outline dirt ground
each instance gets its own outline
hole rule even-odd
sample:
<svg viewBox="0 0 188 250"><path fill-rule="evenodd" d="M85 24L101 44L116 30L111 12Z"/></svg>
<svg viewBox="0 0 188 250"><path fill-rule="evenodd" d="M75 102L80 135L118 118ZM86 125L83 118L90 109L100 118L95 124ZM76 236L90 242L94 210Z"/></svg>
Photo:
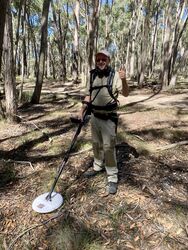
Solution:
<svg viewBox="0 0 188 250"><path fill-rule="evenodd" d="M70 123L70 116L75 115L81 106L80 101L79 85L73 86L68 83L63 85L47 81L44 86L41 103L37 105L23 105L19 110L20 123L11 125L1 121L0 128L0 249L65 250L148 250L183 250L188 249L188 108L188 84L180 84L176 90L154 94L151 88L138 89L132 85L129 97L125 98L120 95L119 123L117 145L117 156L119 172L119 187L116 195L107 196L105 192L106 180L106 173L102 174L90 179L84 179L83 174L92 164L92 158L90 124L85 125L80 134L75 147L57 185L56 190L64 196L64 205L52 214L38 214L32 210L32 202L39 195L49 190L66 151L71 142L77 125ZM33 88L28 82L27 89Z"/></svg>

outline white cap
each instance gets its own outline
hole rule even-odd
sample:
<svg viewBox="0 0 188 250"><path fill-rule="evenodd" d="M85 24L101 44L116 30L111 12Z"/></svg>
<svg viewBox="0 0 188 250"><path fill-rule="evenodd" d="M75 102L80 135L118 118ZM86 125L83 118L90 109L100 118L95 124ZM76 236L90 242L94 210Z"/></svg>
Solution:
<svg viewBox="0 0 188 250"><path fill-rule="evenodd" d="M106 49L102 49L96 53L96 55L100 54L104 54L106 56L110 58L111 56L111 55Z"/></svg>

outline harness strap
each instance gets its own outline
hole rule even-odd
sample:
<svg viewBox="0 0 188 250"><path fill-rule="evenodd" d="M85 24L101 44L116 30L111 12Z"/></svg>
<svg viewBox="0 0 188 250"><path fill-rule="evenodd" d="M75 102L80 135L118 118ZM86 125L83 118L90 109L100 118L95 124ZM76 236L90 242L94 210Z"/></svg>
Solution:
<svg viewBox="0 0 188 250"><path fill-rule="evenodd" d="M112 92L113 87L112 84L113 86L113 81L115 73L114 69L110 69L109 75L107 80L107 84L106 85L98 86L93 86L93 83L95 79L98 74L96 70L97 69L94 69L90 71L90 90L89 88L90 96L91 98L92 93L93 90L98 90L95 96L91 102L92 103L94 101L101 89L101 88L106 87L108 90L109 94L114 101L117 102L117 98L113 95L113 90Z"/></svg>
<svg viewBox="0 0 188 250"><path fill-rule="evenodd" d="M113 69L111 69L110 72L107 82L107 85L108 91L112 99L114 99L115 102L117 102L117 98L115 98L115 96L113 94L113 81L115 74L115 70Z"/></svg>
<svg viewBox="0 0 188 250"><path fill-rule="evenodd" d="M118 116L116 112L112 112L112 113L105 114L97 113L93 113L94 117L95 117L102 120L110 120L115 123L116 127L116 134L117 132L118 118Z"/></svg>
<svg viewBox="0 0 188 250"><path fill-rule="evenodd" d="M118 105L117 106L117 102L113 102L115 103L111 103L105 106L105 111L112 111L116 109L117 109ZM91 104L91 110L94 110L92 109L97 110L101 110L99 111L104 110L104 106L100 106Z"/></svg>

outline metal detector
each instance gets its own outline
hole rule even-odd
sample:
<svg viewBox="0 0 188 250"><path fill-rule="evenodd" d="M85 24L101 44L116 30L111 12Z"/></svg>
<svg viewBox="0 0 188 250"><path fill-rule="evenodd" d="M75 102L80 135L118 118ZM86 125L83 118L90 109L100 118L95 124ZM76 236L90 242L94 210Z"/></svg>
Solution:
<svg viewBox="0 0 188 250"><path fill-rule="evenodd" d="M63 160L60 166L49 193L45 193L39 196L33 201L32 205L32 209L37 212L40 213L49 213L55 210L60 207L63 203L64 200L61 194L54 192L55 187L60 176L69 158L71 150L72 150L75 143L79 134L80 134L82 127L86 121L86 118L88 114L88 109L86 109L82 120L75 118L71 118L71 121L74 123L78 123L78 127L75 133L70 146L68 150L66 152Z"/></svg>

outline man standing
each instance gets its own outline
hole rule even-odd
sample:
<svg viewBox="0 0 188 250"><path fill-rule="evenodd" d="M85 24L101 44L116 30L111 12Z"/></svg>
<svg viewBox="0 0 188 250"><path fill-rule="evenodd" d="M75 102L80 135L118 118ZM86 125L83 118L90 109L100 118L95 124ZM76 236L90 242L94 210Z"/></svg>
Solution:
<svg viewBox="0 0 188 250"><path fill-rule="evenodd" d="M92 142L94 157L93 168L87 171L84 176L89 178L96 175L105 169L107 174L107 194L114 194L117 192L118 182L118 172L115 147L116 143L116 139L117 123L118 119L117 114L118 101L117 98L120 91L124 96L128 96L129 92L128 85L126 79L126 74L124 69L120 69L119 72L115 72L110 65L110 59L111 55L107 50L103 49L96 54L96 65L95 69L91 70L90 75L90 83L88 84L86 94L80 114L81 118L82 117L88 105L91 111L91 124Z"/></svg>

